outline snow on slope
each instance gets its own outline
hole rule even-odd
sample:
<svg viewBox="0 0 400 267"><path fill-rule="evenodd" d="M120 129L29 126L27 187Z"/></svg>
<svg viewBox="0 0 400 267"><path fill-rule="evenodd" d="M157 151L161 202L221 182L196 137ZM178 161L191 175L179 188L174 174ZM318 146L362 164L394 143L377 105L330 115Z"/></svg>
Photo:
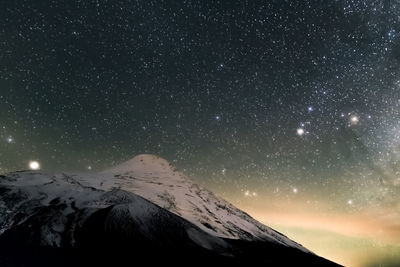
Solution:
<svg viewBox="0 0 400 267"><path fill-rule="evenodd" d="M139 155L132 159L108 170L102 173L106 177L113 176L115 179L106 178L103 180L91 185L95 187L100 186L106 188L110 188L116 185L127 191L131 191L157 204L195 224L203 230L218 237L249 240L263 240L275 242L301 249L302 251L309 252L308 250L281 234L257 221L244 212L238 209L231 204L217 197L210 191L195 184L189 179L181 173L177 171L165 160L157 156L143 154L145 155Z"/></svg>
<svg viewBox="0 0 400 267"><path fill-rule="evenodd" d="M193 183L181 173L177 171L165 160L153 155L138 155L137 157L101 173L80 175L54 174L47 174L38 172L18 173L11 174L1 183L15 188L18 192L15 196L22 193L34 199L40 199L41 204L47 205L53 198L73 199L74 203L68 206L66 212L71 212L74 206L94 205L98 207L104 206L96 200L105 192L112 192L119 189L136 194L181 217L194 224L206 232L217 237L248 240L261 240L273 242L296 248L309 253L310 251L276 231L258 222L244 212L238 209L229 203L217 197L211 192ZM12 222L7 219L7 214L13 214L19 207L7 207L4 217L1 213L0 216L0 234L5 231ZM20 204L17 200L18 205L24 205L24 201ZM2 203L0 198L0 212Z"/></svg>

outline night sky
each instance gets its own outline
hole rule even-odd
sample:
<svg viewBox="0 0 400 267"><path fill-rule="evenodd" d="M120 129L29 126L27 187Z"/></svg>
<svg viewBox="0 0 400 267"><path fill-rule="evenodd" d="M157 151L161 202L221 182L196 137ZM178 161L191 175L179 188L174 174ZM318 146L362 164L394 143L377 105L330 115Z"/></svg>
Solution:
<svg viewBox="0 0 400 267"><path fill-rule="evenodd" d="M37 160L43 170L90 172L100 171L142 153L151 153L165 158L194 180L242 208L261 221L278 229L323 256L349 266L374 266L378 264L394 264L400 261L400 149L400 0L334 1L143 1L66 1L5 1L0 2L0 173L29 168L29 161Z"/></svg>

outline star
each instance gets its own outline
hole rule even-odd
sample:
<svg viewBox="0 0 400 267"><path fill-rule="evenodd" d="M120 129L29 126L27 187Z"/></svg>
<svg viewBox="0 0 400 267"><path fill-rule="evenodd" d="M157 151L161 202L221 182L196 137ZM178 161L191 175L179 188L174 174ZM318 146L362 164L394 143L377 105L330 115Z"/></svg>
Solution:
<svg viewBox="0 0 400 267"><path fill-rule="evenodd" d="M354 125L358 124L359 120L359 117L355 115L354 115L350 117L350 122L353 126Z"/></svg>
<svg viewBox="0 0 400 267"><path fill-rule="evenodd" d="M30 161L29 164L29 168L32 170L36 170L40 169L40 165L38 161Z"/></svg>
<svg viewBox="0 0 400 267"><path fill-rule="evenodd" d="M221 171L222 175L225 175L226 173L226 168L223 168Z"/></svg>
<svg viewBox="0 0 400 267"><path fill-rule="evenodd" d="M252 192L248 190L247 189L244 193L245 196L248 197L256 197L257 195L257 193L253 191L254 192Z"/></svg>
<svg viewBox="0 0 400 267"><path fill-rule="evenodd" d="M306 109L310 112L311 112L315 109L311 106L310 106Z"/></svg>
<svg viewBox="0 0 400 267"><path fill-rule="evenodd" d="M14 140L10 135L8 138L7 136L7 141L8 143L12 143Z"/></svg>
<svg viewBox="0 0 400 267"><path fill-rule="evenodd" d="M92 167L90 165L86 168L89 170L92 170Z"/></svg>
<svg viewBox="0 0 400 267"><path fill-rule="evenodd" d="M348 205L352 205L353 204L353 200L351 199L350 198L347 202Z"/></svg>
<svg viewBox="0 0 400 267"><path fill-rule="evenodd" d="M297 188L293 188L292 192L293 190L293 193L297 193L298 191L298 189Z"/></svg>
<svg viewBox="0 0 400 267"><path fill-rule="evenodd" d="M305 134L305 132L303 128L298 128L297 131L297 135L301 136Z"/></svg>
<svg viewBox="0 0 400 267"><path fill-rule="evenodd" d="M220 115L216 115L215 118L218 122L221 118Z"/></svg>
<svg viewBox="0 0 400 267"><path fill-rule="evenodd" d="M388 34L388 38L390 42L391 41L396 37L396 31L393 29L392 29L388 32L387 36Z"/></svg>

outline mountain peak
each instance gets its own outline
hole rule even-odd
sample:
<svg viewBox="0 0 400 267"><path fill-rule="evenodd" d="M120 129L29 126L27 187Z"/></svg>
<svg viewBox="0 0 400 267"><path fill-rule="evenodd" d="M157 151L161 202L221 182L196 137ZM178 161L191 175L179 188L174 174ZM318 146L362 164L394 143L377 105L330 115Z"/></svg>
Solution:
<svg viewBox="0 0 400 267"><path fill-rule="evenodd" d="M106 172L123 173L151 170L154 172L173 172L172 168L168 161L162 158L155 155L149 154L140 154L129 160L107 170Z"/></svg>
<svg viewBox="0 0 400 267"><path fill-rule="evenodd" d="M93 247L93 244L104 242L113 248L119 243L126 247L131 244L129 249L147 251L146 246L153 248L158 247L157 253L170 248L174 251L179 251L182 246L194 248L199 245L201 252L195 255L203 255L208 250L219 255L235 255L236 251L239 259L246 254L247 259L252 260L254 255L265 262L264 249L270 249L270 256L281 250L280 255L300 255L298 259L305 257L319 261L313 253L287 237L269 227L262 224L228 202L219 198L210 191L194 183L183 174L176 170L165 160L155 155L143 154L135 157L102 173L83 174L18 172L9 174L0 179L1 204L0 209L0 252L9 247L10 241L27 233L22 239L43 246L63 247L64 245ZM268 259L269 264L282 261L282 257L277 255L275 262ZM108 236L116 239L107 240ZM253 248L260 252L253 253Z"/></svg>

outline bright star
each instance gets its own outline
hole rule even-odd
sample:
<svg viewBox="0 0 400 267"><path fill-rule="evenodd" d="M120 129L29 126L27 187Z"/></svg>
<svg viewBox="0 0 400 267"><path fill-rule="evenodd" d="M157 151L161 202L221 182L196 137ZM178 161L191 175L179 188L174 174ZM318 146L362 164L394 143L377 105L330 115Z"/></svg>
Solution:
<svg viewBox="0 0 400 267"><path fill-rule="evenodd" d="M292 192L293 190L293 193L297 193L298 191L298 189L297 188L293 188Z"/></svg>
<svg viewBox="0 0 400 267"><path fill-rule="evenodd" d="M297 135L301 136L305 134L305 132L303 128L298 128L297 131Z"/></svg>
<svg viewBox="0 0 400 267"><path fill-rule="evenodd" d="M35 161L30 161L29 164L29 168L32 170L36 170L40 169L40 165L39 162Z"/></svg>
<svg viewBox="0 0 400 267"><path fill-rule="evenodd" d="M216 115L215 118L216 120L220 120L221 117L218 115Z"/></svg>
<svg viewBox="0 0 400 267"><path fill-rule="evenodd" d="M359 117L355 115L354 115L352 116L351 116L350 120L351 124L355 125L356 124L359 122Z"/></svg>
<svg viewBox="0 0 400 267"><path fill-rule="evenodd" d="M8 144L9 143L12 143L13 141L13 139L10 135L7 139Z"/></svg>
<svg viewBox="0 0 400 267"><path fill-rule="evenodd" d="M315 109L311 106L309 106L308 109L309 112L311 112Z"/></svg>
<svg viewBox="0 0 400 267"><path fill-rule="evenodd" d="M347 204L352 205L353 204L353 200L351 199L347 201Z"/></svg>

